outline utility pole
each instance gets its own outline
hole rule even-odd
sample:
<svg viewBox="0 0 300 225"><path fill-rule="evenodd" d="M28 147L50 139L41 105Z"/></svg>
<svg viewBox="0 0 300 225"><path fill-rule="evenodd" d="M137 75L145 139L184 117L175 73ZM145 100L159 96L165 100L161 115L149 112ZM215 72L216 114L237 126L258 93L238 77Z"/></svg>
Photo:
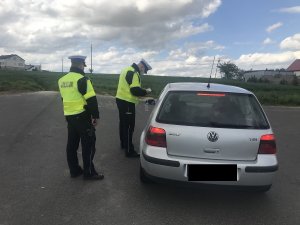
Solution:
<svg viewBox="0 0 300 225"><path fill-rule="evenodd" d="M62 74L63 72L63 56L62 58Z"/></svg>
<svg viewBox="0 0 300 225"><path fill-rule="evenodd" d="M90 70L91 76L93 72L92 61L92 42L91 44L91 66Z"/></svg>
<svg viewBox="0 0 300 225"><path fill-rule="evenodd" d="M220 58L219 57L216 67L215 73L215 77L216 79L217 69L220 62Z"/></svg>

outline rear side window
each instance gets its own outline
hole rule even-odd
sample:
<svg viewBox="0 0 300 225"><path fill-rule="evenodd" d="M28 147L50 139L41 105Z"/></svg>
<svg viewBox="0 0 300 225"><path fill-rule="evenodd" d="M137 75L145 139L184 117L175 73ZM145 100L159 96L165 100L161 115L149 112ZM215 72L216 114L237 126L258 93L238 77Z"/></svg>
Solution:
<svg viewBox="0 0 300 225"><path fill-rule="evenodd" d="M224 128L251 129L267 129L270 127L264 114L259 104L254 96L250 94L226 93L217 92L211 93L213 92L172 91L167 94L160 108L156 121L162 123L193 126L215 127Z"/></svg>

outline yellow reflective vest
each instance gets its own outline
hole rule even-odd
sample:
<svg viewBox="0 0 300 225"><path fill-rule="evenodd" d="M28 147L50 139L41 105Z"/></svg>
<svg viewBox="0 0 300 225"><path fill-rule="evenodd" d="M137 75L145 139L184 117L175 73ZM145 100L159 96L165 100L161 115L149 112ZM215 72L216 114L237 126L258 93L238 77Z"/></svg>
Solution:
<svg viewBox="0 0 300 225"><path fill-rule="evenodd" d="M71 115L75 115L81 113L85 111L85 105L88 105L87 104L86 100L96 95L90 80L87 80L87 90L85 95L83 95L79 92L77 83L79 79L83 78L84 76L82 74L73 72L69 72L69 73L59 79L58 84L61 96L63 100L63 105L64 115L66 116Z"/></svg>
<svg viewBox="0 0 300 225"><path fill-rule="evenodd" d="M131 94L130 89L130 88L135 87L141 87L141 81L139 73L131 66L126 68L121 72L119 79L119 82L116 97L117 98L136 104L139 102L139 98L138 97ZM129 71L133 71L134 73L132 81L133 82L129 85L126 80L126 76Z"/></svg>

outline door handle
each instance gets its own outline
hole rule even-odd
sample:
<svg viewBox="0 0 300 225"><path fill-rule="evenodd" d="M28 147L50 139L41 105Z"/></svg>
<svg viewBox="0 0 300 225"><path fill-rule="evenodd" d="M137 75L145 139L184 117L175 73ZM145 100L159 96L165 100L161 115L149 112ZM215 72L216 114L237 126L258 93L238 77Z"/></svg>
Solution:
<svg viewBox="0 0 300 225"><path fill-rule="evenodd" d="M212 148L205 148L204 151L206 153L213 154L221 152L220 151L220 149Z"/></svg>

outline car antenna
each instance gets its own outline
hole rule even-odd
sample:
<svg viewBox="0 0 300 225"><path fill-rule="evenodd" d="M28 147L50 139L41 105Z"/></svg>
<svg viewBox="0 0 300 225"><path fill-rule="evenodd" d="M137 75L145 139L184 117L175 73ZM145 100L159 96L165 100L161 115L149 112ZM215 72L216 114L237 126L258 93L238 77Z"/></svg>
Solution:
<svg viewBox="0 0 300 225"><path fill-rule="evenodd" d="M207 88L210 88L211 76L214 64L215 60L215 56L214 55L213 63L211 69L209 80L207 86Z"/></svg>

